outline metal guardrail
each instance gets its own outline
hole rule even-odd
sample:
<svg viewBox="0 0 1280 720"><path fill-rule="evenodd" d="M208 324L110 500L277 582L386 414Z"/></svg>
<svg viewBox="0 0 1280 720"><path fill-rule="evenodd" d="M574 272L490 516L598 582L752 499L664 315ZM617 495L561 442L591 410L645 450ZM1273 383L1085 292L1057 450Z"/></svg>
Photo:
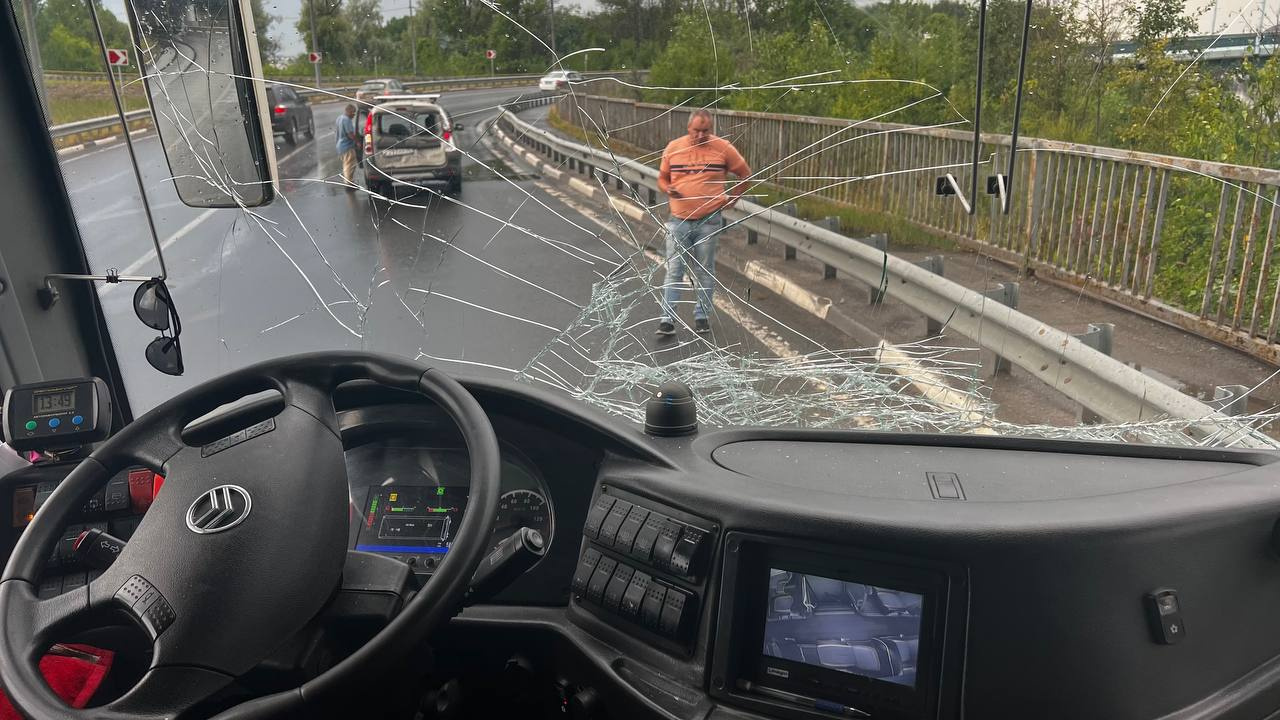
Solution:
<svg viewBox="0 0 1280 720"><path fill-rule="evenodd" d="M751 232L778 240L874 288L975 341L1105 419L1114 422L1134 422L1162 416L1195 420L1189 431L1198 439L1228 437L1244 447L1276 448L1272 440L1228 418L1215 409L1108 356L1071 335L914 264L844 235L743 199L725 215ZM573 170L630 188L639 199L642 187L656 193L658 171L639 162L562 138L506 112L498 118L498 126L513 140L540 153L556 164L565 163Z"/></svg>
<svg viewBox="0 0 1280 720"><path fill-rule="evenodd" d="M51 126L48 131L55 138L77 133L109 128L117 127L121 124L117 115L102 117ZM150 117L151 113L149 109L142 109L124 113L127 122Z"/></svg>
<svg viewBox="0 0 1280 720"><path fill-rule="evenodd" d="M470 78L452 78L406 82L405 86L420 90L449 90L518 87L535 83L542 75L489 76ZM120 126L118 116L111 115L52 126L48 130L55 140L74 134ZM303 97L331 97L335 94L342 95L353 94L359 86L313 89L299 89L298 94ZM582 74L585 79L624 76L641 83L647 76L647 71L599 71ZM150 118L150 110L136 110L125 114L128 121ZM278 78L266 78L265 82L284 81ZM76 73L82 76L91 76L95 73ZM46 73L45 77L50 77L52 73ZM104 79L105 75L97 74Z"/></svg>
<svg viewBox="0 0 1280 720"><path fill-rule="evenodd" d="M954 197L937 196L933 182L945 166L960 166L973 156L972 133L898 124L754 112L713 110L722 133L730 136L755 167L770 166L770 175L832 180L770 180L773 185L900 219L929 233L951 239L1042 277L1080 287L1090 294L1280 365L1280 170L1244 166L1023 137L1010 214L1001 214L995 197L971 199L986 204L975 217L965 213ZM611 138L654 152L683 132L690 110L624 99L578 95L557 105L561 116L576 126L609 128ZM984 134L980 155L995 161L980 171L991 174L1008 162L1009 137ZM1193 298L1185 290L1187 260L1205 257L1208 263L1198 281L1204 289ZM954 167L963 187L968 187L967 172Z"/></svg>

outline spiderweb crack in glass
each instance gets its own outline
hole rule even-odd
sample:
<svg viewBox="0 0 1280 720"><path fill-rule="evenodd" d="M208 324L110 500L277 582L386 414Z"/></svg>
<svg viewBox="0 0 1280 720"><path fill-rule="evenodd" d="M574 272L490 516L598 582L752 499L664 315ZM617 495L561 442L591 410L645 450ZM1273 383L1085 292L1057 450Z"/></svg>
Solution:
<svg viewBox="0 0 1280 720"><path fill-rule="evenodd" d="M609 150L613 167L598 168L591 181L606 201L602 211L557 200L544 180L516 181L502 157L505 146L494 137L496 118L508 112L505 101L453 114L480 119L475 139L455 144L470 168L496 182L513 202L471 201L406 181L401 184L419 192L410 198L386 196L322 173L319 155L316 174L281 179L275 208L248 209L242 197L250 185L229 172L216 137L204 131L191 103L168 92L200 78L264 80L211 69L197 49L183 42L143 47L144 62L162 98L155 111L180 132L166 142L179 142L197 161L198 172L169 177L199 180L235 199L240 216L283 262L295 289L281 305L251 322L252 337L319 331L318 320L341 330L342 340L372 349L394 346L420 360L495 373L561 392L633 422L642 421L645 402L660 382L679 379L694 388L702 422L712 426L746 425L1028 435L1063 438L1229 446L1256 436L1254 430L1280 417L1273 409L1216 423L1219 431L1194 441L1188 431L1202 420L1155 418L1129 423L1058 426L1006 422L983 377L977 351L946 336L856 348L836 348L749 297L749 285L731 277L715 278L714 339L703 338L679 320L684 339L658 346L647 338L660 316L668 263L647 248L663 244L664 202L649 203L637 189L614 190L629 163L651 163L657 153L631 158L612 154L612 142L620 133L670 125L676 111L719 105L726 96L751 93L771 98L765 113L825 88L893 89L895 101L830 132L819 130L754 161L746 196L766 198L784 182L796 188L786 202L813 197L840 187L895 182L971 167L955 153L923 152L865 173L833 162L822 172L819 162L923 130L968 126L969 120L944 89L918 79L840 77L841 69L781 73L749 82L720 82L721 44L706 0L699 2L710 30L711 84L641 86L616 77L570 82L566 95L581 111L591 143ZM408 238L413 251L363 264L309 221L309 190L345 187L368 202L367 220L379 245ZM674 91L688 96L648 118L611 127L607 114L587 112L578 91L603 87ZM469 345L449 354L439 350L440 319L463 316L497 336L521 326L538 344L506 355L481 355ZM603 49L593 48L555 57L543 39L490 0L481 0L483 8L546 50L558 69L566 58ZM442 230L433 220L452 213L469 222L494 224L476 241ZM868 126L923 107L938 107L936 123L867 130ZM273 84L316 92L335 102L363 104L341 92L270 79ZM729 141L746 140L757 117L722 128ZM820 5L821 23L845 60L849 53ZM418 132L448 143L433 129L384 107ZM629 201L644 210L643 222L622 212L613 199ZM219 340L224 354L246 352L252 342ZM701 269L692 253L681 253L686 268ZM465 273L470 282L450 283L450 273ZM566 282L564 270L592 282ZM152 23L161 28L166 20L152 11ZM401 148L406 138L376 152Z"/></svg>

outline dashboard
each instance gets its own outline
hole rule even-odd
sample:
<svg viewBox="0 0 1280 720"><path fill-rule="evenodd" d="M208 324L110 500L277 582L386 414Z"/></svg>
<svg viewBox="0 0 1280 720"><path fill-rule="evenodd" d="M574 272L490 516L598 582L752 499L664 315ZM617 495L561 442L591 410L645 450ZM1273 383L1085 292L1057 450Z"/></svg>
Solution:
<svg viewBox="0 0 1280 720"><path fill-rule="evenodd" d="M963 717L1263 718L1280 709L1280 455L1269 452L1133 446L1011 438L707 428L690 437L659 438L528 386L475 380L466 383L493 421L502 453L502 500L492 543L523 527L535 528L549 542L544 558L493 599L464 609L433 642L460 650L438 653L438 673L489 671L506 683L512 667L549 667L567 708L603 704L611 717L732 719L866 717L894 720ZM440 411L421 399L372 386L358 386L334 398L346 454L350 504L349 548L410 562L419 582L426 582L466 513L468 467L460 436ZM137 468L112 480L78 520L123 536L144 515L147 492L164 492L162 477ZM0 510L14 518L12 538L70 465L31 467L0 480ZM55 555L41 592L63 591L93 577Z"/></svg>
<svg viewBox="0 0 1280 720"><path fill-rule="evenodd" d="M418 574L430 574L440 556L448 551L453 534L465 515L469 489L469 465L465 448L433 446L408 432L346 449L347 474L349 481L351 514L349 547L355 550L386 555L409 564ZM502 490L490 549L523 526L540 532L548 551L554 543L554 509L541 474L517 448L508 445L502 449Z"/></svg>

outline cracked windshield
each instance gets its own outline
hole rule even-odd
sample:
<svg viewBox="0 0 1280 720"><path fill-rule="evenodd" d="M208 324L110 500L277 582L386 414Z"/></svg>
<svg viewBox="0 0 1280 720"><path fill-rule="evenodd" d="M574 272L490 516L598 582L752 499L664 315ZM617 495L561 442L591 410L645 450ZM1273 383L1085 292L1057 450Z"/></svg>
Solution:
<svg viewBox="0 0 1280 720"><path fill-rule="evenodd" d="M659 384L674 379L692 386L704 423L742 425L993 434L1238 447L1280 447L1280 0L559 0L12 0L47 123L89 262L115 351L135 416L196 383L263 359L319 349L367 349L405 356L464 376L500 378L541 388L635 423ZM138 322L134 294L171 292L175 322Z"/></svg>

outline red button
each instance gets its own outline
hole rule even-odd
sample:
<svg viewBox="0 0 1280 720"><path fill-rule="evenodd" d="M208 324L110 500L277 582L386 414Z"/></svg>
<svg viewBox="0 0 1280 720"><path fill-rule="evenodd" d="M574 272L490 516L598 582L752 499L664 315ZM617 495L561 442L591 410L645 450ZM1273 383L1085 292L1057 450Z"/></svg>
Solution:
<svg viewBox="0 0 1280 720"><path fill-rule="evenodd" d="M154 481L156 474L149 469L129 470L128 477L128 482L130 501L132 509L135 514L140 514L145 512L153 502L156 488Z"/></svg>

